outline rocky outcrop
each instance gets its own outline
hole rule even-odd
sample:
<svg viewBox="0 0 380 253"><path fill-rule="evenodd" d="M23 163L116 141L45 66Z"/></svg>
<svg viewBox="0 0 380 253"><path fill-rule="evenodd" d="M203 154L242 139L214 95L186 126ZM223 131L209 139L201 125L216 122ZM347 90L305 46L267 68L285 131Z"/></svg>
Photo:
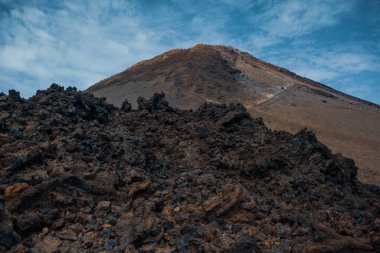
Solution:
<svg viewBox="0 0 380 253"><path fill-rule="evenodd" d="M282 252L375 252L380 250L380 189L374 186L364 185L356 180L356 167L353 161L331 151L318 141L314 133L305 129L293 134L269 130L260 118L252 118L241 105L226 105L204 104L196 111L170 108L163 94L156 94L150 100L139 99L139 108L134 111L126 100L120 110L104 101L70 87L66 89L54 84L47 91L40 91L28 100L24 100L14 91L0 97L0 251L21 252Z"/></svg>

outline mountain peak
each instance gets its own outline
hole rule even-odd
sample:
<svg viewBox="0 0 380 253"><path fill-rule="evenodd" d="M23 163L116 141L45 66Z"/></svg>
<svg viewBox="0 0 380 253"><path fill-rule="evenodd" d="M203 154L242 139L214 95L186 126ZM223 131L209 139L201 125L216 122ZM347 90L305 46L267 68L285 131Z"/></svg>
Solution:
<svg viewBox="0 0 380 253"><path fill-rule="evenodd" d="M151 59L142 61L119 73L97 83L88 89L95 93L108 87L123 86L127 83L129 87L135 83L144 82L144 85L136 87L135 97L131 92L127 98L136 106L135 102L138 95L151 96L152 88L144 89L142 86L147 85L156 87L154 92L165 91L174 106L186 109L195 108L205 101L214 101L218 103L242 103L248 107L254 104L260 104L264 102L294 85L302 85L322 93L329 94L334 91L330 88L299 76L287 70L262 61L246 52L243 52L229 46L217 45L198 44L188 49L173 49ZM108 100L119 107L126 97L113 97L109 94ZM146 91L150 90L149 94L140 93L139 87ZM191 100L186 100L187 95L192 93ZM186 99L180 101L180 96Z"/></svg>
<svg viewBox="0 0 380 253"><path fill-rule="evenodd" d="M316 131L319 138L336 152L340 152L349 157L354 158L358 165L366 170L359 170L359 178L370 183L380 183L380 173L377 169L380 159L378 155L380 144L380 132L377 128L380 123L380 107L340 92L329 87L300 76L288 70L263 61L247 53L228 46L199 44L187 49L174 49L148 60L142 61L123 71L99 82L87 90L97 96L106 97L107 101L119 107L127 99L137 109L137 97L150 97L155 93L165 92L168 102L173 106L182 109L196 109L205 102L221 104L239 103L245 106L250 114L257 116L261 116L269 127L276 130L285 130L294 133L305 126ZM351 141L357 145L347 145L347 135Z"/></svg>
<svg viewBox="0 0 380 253"><path fill-rule="evenodd" d="M231 47L227 46L219 45L212 45L204 44L200 43L192 47L184 49L180 48L170 50L159 55L153 58L148 60L144 60L132 66L126 70L132 69L138 66L143 66L155 63L161 64L161 61L167 60L165 61L192 60L190 56L200 55L203 57L204 54L210 54L223 53L221 52L228 53L239 53L240 51ZM203 63L205 62L200 62Z"/></svg>
<svg viewBox="0 0 380 253"><path fill-rule="evenodd" d="M225 51L237 52L240 51L230 46L222 45L214 45L199 43L192 47L187 50L193 51L202 50Z"/></svg>

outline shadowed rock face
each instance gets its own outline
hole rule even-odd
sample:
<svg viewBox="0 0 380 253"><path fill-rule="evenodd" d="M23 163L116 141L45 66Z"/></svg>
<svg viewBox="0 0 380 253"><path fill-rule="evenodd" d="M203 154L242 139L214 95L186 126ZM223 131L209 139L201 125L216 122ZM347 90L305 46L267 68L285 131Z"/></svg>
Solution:
<svg viewBox="0 0 380 253"><path fill-rule="evenodd" d="M295 134L267 129L261 118L252 118L243 105L228 105L204 104L194 111L175 109L169 106L164 94L155 94L150 100L138 98L138 109L132 109L126 100L121 110L89 94L53 85L48 90L39 92L28 100L21 99L14 90L8 95L0 94L0 251L35 252L100 251L123 252L374 252L380 251L380 189L374 186L364 185L356 180L357 169L352 160L334 154L317 140L314 132L304 129Z"/></svg>
<svg viewBox="0 0 380 253"><path fill-rule="evenodd" d="M99 82L87 90L99 97L106 97L108 102L118 106L127 98L131 102L133 107L137 108L137 97L150 97L155 93L165 92L166 98L172 106L184 109L196 109L205 102L220 103L242 103L251 115L262 117L270 129L289 131L293 134L306 127L315 131L319 139L335 152L354 159L359 168L358 174L361 181L380 185L380 132L377 128L380 124L380 107L365 101L349 96L323 85L299 76L285 69L264 62L246 53L229 47L219 46L198 45L189 49L175 49L147 61L143 61L120 73Z"/></svg>

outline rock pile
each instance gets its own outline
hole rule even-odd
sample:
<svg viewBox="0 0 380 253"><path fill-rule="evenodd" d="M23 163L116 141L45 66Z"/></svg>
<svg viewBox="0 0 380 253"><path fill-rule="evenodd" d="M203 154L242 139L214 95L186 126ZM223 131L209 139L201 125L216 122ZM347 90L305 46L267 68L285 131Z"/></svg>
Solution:
<svg viewBox="0 0 380 253"><path fill-rule="evenodd" d="M149 100L138 99L139 109L133 111L126 100L119 109L87 93L78 92L75 88L63 88L55 84L45 91L39 91L28 100L22 99L16 91L10 91L8 95L0 94L0 251L23 252L262 252L380 252L380 189L374 186L364 185L356 180L356 166L352 160L331 153L329 149L318 141L312 131L304 129L293 135L286 132L274 132L267 128L260 118L252 118L241 105L223 105L205 104L195 111L170 108L163 94L157 94Z"/></svg>

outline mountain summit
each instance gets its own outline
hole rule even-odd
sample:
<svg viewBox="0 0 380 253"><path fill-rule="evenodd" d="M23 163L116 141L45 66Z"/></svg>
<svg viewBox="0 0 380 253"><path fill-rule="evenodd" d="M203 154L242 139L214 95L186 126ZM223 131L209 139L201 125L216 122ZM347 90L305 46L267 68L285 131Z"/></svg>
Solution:
<svg viewBox="0 0 380 253"><path fill-rule="evenodd" d="M275 130L284 130L294 133L304 127L314 130L317 134L318 138L334 152L343 154L354 159L359 168L359 178L362 182L380 184L380 171L378 167L380 163L380 106L371 103L348 95L321 84L297 75L290 71L263 61L249 54L230 47L200 44L188 49L174 49L152 59L140 62L117 74L101 81L90 87L88 91L99 97L106 97L109 102L119 107L126 98L135 108L138 97L150 97L157 92L164 92L171 106L183 109L196 109L205 102L214 103L241 103L247 108L248 112L255 116L261 116L269 127Z"/></svg>

